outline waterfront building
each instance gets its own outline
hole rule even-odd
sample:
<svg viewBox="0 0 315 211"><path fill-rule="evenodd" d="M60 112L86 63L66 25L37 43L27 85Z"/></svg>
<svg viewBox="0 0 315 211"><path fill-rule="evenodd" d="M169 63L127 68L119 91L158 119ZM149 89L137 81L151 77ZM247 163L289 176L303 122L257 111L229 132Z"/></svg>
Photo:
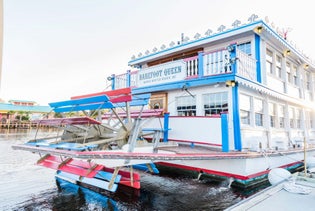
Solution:
<svg viewBox="0 0 315 211"><path fill-rule="evenodd" d="M45 115L49 113L52 109L48 106L44 106L38 105L35 101L17 100L9 100L9 102L7 103L3 103L5 102L0 103L0 115L1 123L6 123L10 120L11 122L15 120L17 116L27 115L30 120L32 119L36 119L41 118Z"/></svg>

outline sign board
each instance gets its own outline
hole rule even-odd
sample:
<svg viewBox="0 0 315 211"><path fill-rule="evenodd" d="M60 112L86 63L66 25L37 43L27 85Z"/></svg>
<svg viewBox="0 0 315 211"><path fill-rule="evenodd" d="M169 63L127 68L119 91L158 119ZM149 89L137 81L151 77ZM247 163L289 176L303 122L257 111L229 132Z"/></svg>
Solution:
<svg viewBox="0 0 315 211"><path fill-rule="evenodd" d="M179 61L170 62L163 64L143 69L138 72L138 87L144 86L148 86L157 84L166 83L182 80L186 79L186 63L182 60L177 60Z"/></svg>

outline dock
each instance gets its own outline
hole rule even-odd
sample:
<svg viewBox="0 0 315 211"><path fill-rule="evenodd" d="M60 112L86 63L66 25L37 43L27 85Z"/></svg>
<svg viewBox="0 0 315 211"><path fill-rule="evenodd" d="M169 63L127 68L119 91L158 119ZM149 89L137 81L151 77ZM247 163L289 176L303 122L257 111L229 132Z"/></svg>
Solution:
<svg viewBox="0 0 315 211"><path fill-rule="evenodd" d="M18 122L19 121L15 122L12 122L0 123L0 128L5 129L24 129L37 128L38 126L38 124L31 121L24 121ZM47 126L39 126L42 127L49 127Z"/></svg>
<svg viewBox="0 0 315 211"><path fill-rule="evenodd" d="M295 210L312 211L315 209L315 177L310 175L306 176L302 173L297 173L293 175L293 176L291 181L284 181L278 184L273 185L238 203L226 209L226 211L257 211L276 210L297 211Z"/></svg>

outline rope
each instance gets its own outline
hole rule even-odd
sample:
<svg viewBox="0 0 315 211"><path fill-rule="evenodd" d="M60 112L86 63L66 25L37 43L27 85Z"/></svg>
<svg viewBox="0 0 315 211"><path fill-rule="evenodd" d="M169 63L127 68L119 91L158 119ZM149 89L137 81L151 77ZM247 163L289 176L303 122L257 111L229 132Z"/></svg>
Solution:
<svg viewBox="0 0 315 211"><path fill-rule="evenodd" d="M310 188L295 184L295 182L286 182L283 187L283 189L291 193L293 193L305 195L310 194L312 191L312 189Z"/></svg>

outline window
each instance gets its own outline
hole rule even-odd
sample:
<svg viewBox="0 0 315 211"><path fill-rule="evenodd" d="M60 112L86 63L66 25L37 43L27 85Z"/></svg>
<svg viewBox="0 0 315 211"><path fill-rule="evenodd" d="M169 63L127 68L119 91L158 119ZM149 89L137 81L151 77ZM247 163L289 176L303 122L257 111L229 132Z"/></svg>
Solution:
<svg viewBox="0 0 315 211"><path fill-rule="evenodd" d="M237 45L237 48L242 51L248 55L251 55L251 42L248 42L244 43Z"/></svg>
<svg viewBox="0 0 315 211"><path fill-rule="evenodd" d="M190 96L185 96L181 97L177 97L176 99L177 105L177 111L179 116L196 116L196 101L194 97Z"/></svg>
<svg viewBox="0 0 315 211"><path fill-rule="evenodd" d="M228 93L226 92L219 92L221 93L217 93L207 94L203 95L204 109L204 115L207 116L220 114L223 112L228 112Z"/></svg>
<svg viewBox="0 0 315 211"><path fill-rule="evenodd" d="M310 90L311 81L311 77L309 72L306 72L306 80L305 84L306 82L305 86L306 84L306 89L309 90Z"/></svg>
<svg viewBox="0 0 315 211"><path fill-rule="evenodd" d="M259 99L254 99L254 104L255 120L255 125L258 126L263 126L263 101Z"/></svg>
<svg viewBox="0 0 315 211"><path fill-rule="evenodd" d="M311 124L310 120L311 116L311 111L307 110L305 112L305 128L310 129L311 128Z"/></svg>
<svg viewBox="0 0 315 211"><path fill-rule="evenodd" d="M288 82L291 83L292 83L291 72L291 65L288 61L286 64L287 79Z"/></svg>
<svg viewBox="0 0 315 211"><path fill-rule="evenodd" d="M273 52L267 49L266 58L266 69L268 73L273 74Z"/></svg>
<svg viewBox="0 0 315 211"><path fill-rule="evenodd" d="M294 121L295 123L294 115L295 117L295 112L294 108L290 107L289 110L289 122L290 128L294 128L295 126Z"/></svg>
<svg viewBox="0 0 315 211"><path fill-rule="evenodd" d="M269 103L268 108L269 115L270 127L275 127L275 104L273 103Z"/></svg>
<svg viewBox="0 0 315 211"><path fill-rule="evenodd" d="M251 104L251 100L250 96L242 95L240 95L240 114L241 122L242 124L246 124L249 125L250 123L250 112Z"/></svg>
<svg viewBox="0 0 315 211"><path fill-rule="evenodd" d="M281 65L282 67L282 61L281 57L277 55L276 58L276 76L279 78L283 77L282 76L281 72L282 70Z"/></svg>
<svg viewBox="0 0 315 211"><path fill-rule="evenodd" d="M314 124L314 112L310 112L310 113L309 116L310 114L309 120L310 118L309 124L310 122L310 128L314 128L315 127Z"/></svg>
<svg viewBox="0 0 315 211"><path fill-rule="evenodd" d="M293 83L294 85L298 85L297 69L297 67L295 66L293 66L292 74L293 76Z"/></svg>
<svg viewBox="0 0 315 211"><path fill-rule="evenodd" d="M284 117L285 107L282 105L278 105L278 112L279 122L279 126L280 128L284 128L285 127L284 123L285 125Z"/></svg>
<svg viewBox="0 0 315 211"><path fill-rule="evenodd" d="M301 122L302 124L301 117L301 112L303 112L299 109L294 110L296 111L295 115L296 119L296 127L300 129L301 127L302 129L302 125Z"/></svg>

